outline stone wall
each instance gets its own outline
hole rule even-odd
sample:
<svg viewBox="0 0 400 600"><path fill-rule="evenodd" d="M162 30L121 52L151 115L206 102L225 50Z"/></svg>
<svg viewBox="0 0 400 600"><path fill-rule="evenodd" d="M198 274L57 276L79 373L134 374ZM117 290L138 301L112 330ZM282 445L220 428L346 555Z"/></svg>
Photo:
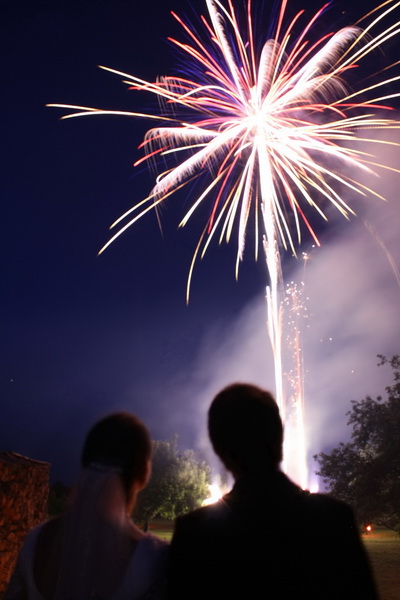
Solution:
<svg viewBox="0 0 400 600"><path fill-rule="evenodd" d="M47 508L49 488L49 476L50 464L28 458L12 452L0 452L0 596L4 591L14 568L17 556L25 536L29 530L47 518Z"/></svg>

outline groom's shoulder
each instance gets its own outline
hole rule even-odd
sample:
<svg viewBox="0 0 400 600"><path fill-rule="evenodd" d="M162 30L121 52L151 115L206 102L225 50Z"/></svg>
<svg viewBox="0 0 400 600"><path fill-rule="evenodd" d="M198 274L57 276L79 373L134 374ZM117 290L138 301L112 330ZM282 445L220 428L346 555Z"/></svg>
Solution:
<svg viewBox="0 0 400 600"><path fill-rule="evenodd" d="M199 508L182 516L177 519L177 524L184 526L189 526L190 525L194 527L207 524L213 525L223 522L229 517L229 510L223 501L219 501Z"/></svg>

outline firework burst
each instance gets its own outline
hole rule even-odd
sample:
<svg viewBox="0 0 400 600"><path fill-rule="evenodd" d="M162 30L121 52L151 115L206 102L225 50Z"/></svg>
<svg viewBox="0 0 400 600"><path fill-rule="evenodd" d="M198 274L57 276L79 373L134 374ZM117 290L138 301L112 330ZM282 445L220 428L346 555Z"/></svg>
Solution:
<svg viewBox="0 0 400 600"><path fill-rule="evenodd" d="M364 149L372 140L368 131L377 128L389 129L399 127L389 103L400 94L390 90L400 75L375 79L373 84L352 91L346 84L349 73L376 50L400 32L400 23L393 18L400 3L388 0L367 15L363 29L357 24L315 39L315 26L327 4L306 21L302 10L291 19L287 19L287 0L281 1L272 36L261 46L252 21L252 1L248 0L246 25L241 27L232 1L205 0L209 17L201 17L203 29L201 33L173 13L185 32L185 41L172 40L189 65L185 74L164 77L152 82L108 68L103 68L123 77L132 90L150 92L160 100L160 114L143 114L67 105L53 105L74 111L62 118L93 115L116 114L156 120L159 124L148 131L142 145L145 155L134 164L152 160L166 165L148 196L137 203L112 225L118 229L101 251L149 211L160 206L175 192L203 174L204 186L179 224L184 227L200 206L209 203L208 219L195 249L188 276L187 297L196 259L203 256L214 237L229 242L233 234L237 235L236 275L244 252L246 232L249 227L255 232L255 256L262 239L269 276L267 292L269 333L275 358L275 373L278 403L283 406L281 351L281 268L280 247L295 253L305 230L319 244L309 216L313 209L326 221L327 207L332 206L346 218L354 211L344 199L344 191L353 196L380 195L361 183L356 175L359 170L373 171L378 161Z"/></svg>
<svg viewBox="0 0 400 600"><path fill-rule="evenodd" d="M207 200L211 202L209 218L196 250L192 265L199 252L203 255L216 232L220 229L220 240L230 240L235 222L238 222L238 263L243 254L246 230L252 213L257 233L261 220L268 245L275 254L277 241L294 252L302 237L301 221L318 244L318 239L302 207L310 206L326 219L322 204L312 198L326 199L346 217L353 212L335 188L336 183L362 196L376 193L346 175L326 166L332 159L356 168L369 169L377 164L369 154L345 144L352 142L371 142L361 133L374 128L396 128L399 122L378 113L392 109L385 103L400 93L383 94L372 98L366 95L398 80L399 75L350 93L344 83L346 72L400 31L398 21L371 38L375 28L399 6L399 2L387 2L365 29L350 26L311 42L312 29L327 4L317 12L293 42L294 30L303 10L284 28L286 1L282 2L274 38L266 41L258 56L253 38L250 2L248 6L248 27L245 34L240 31L232 1L226 7L217 0L206 0L210 19L201 18L209 36L208 45L174 13L189 38L188 44L172 39L195 67L196 79L185 76L164 77L153 83L106 67L102 68L122 76L131 89L151 92L163 101L164 113L155 115L58 104L54 106L76 110L63 118L104 114L125 115L168 122L168 126L150 128L142 145L146 155L134 165L158 157L175 162L157 177L156 184L148 196L136 204L111 226L123 225L101 251L148 211L158 206L176 191L206 171L212 172L212 180L195 200L179 225L184 226L199 206ZM186 114L186 120L169 116L172 108L176 114ZM188 293L192 271L191 267L188 284Z"/></svg>

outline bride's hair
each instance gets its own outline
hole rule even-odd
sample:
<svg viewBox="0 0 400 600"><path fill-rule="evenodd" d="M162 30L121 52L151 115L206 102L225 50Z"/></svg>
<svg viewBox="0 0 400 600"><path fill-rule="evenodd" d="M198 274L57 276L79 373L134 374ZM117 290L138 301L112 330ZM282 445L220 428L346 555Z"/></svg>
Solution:
<svg viewBox="0 0 400 600"><path fill-rule="evenodd" d="M128 413L119 412L109 415L98 422L88 431L82 452L81 461L83 468L94 467L99 469L106 468L112 468L119 472L126 492L128 492L133 482L143 477L152 453L152 443L147 429L139 419Z"/></svg>

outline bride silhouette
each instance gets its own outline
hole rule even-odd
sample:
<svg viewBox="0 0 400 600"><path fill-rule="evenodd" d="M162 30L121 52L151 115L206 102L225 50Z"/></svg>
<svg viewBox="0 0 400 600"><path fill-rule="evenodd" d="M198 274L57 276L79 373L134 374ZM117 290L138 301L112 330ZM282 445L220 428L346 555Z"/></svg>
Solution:
<svg viewBox="0 0 400 600"><path fill-rule="evenodd" d="M99 421L88 433L84 445L81 460L83 469L75 488L69 511L41 525L30 532L21 551L4 600L162 600L165 596L165 567L168 545L149 533L144 533L133 523L131 516L138 493L146 485L149 478L152 446L149 435L144 425L135 416L125 413L115 413Z"/></svg>

